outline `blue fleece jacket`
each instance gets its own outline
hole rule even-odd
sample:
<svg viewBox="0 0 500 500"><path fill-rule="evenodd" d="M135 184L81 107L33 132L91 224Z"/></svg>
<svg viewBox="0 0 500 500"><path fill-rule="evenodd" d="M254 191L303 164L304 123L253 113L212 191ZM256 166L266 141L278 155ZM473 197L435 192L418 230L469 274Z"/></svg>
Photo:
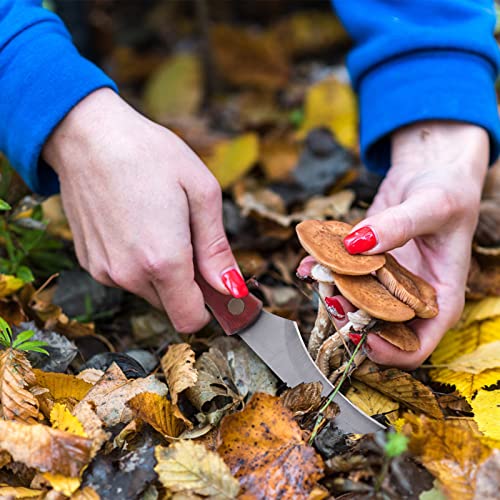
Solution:
<svg viewBox="0 0 500 500"><path fill-rule="evenodd" d="M492 161L498 155L500 139L500 124L497 111L494 84L499 65L498 47L493 37L495 14L492 0L333 0L334 7L356 44L347 62L354 87L360 97L361 149L363 159L370 168L383 172L390 166L389 134L399 127L417 121L431 119L459 120L479 125L488 130L491 140ZM0 0L0 147L32 189L45 195L57 190L56 174L40 159L41 148L52 131L72 107L91 92L102 87L116 88L114 84L102 71L80 56L73 46L69 35L59 18L40 6L42 0Z"/></svg>

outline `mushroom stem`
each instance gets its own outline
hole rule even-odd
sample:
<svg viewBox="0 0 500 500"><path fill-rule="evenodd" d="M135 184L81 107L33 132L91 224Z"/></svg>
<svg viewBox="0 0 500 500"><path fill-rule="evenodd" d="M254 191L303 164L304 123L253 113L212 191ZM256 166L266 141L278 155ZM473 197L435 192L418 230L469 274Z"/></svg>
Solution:
<svg viewBox="0 0 500 500"><path fill-rule="evenodd" d="M336 332L326 339L319 348L315 361L318 367L323 374L328 377L332 369L337 367L333 366L335 360L339 364L340 360L335 359L337 352L337 349L343 345L347 340L348 334L340 334ZM338 351L338 352L343 353L343 351Z"/></svg>
<svg viewBox="0 0 500 500"><path fill-rule="evenodd" d="M316 359L320 347L329 335L332 327L328 313L323 303L324 298L333 294L334 286L332 283L318 281L318 293L323 300L319 300L317 315L314 326L311 332L308 344L308 350L312 358Z"/></svg>
<svg viewBox="0 0 500 500"><path fill-rule="evenodd" d="M354 358L349 368L349 372L346 376L350 376L353 371L355 370L363 363L367 356L364 352L360 350L359 352L355 354ZM348 365L348 361L341 366L335 370L330 373L329 377L328 377L331 383L335 385L340 376L344 373Z"/></svg>
<svg viewBox="0 0 500 500"><path fill-rule="evenodd" d="M354 331L359 332L365 329L369 326L371 326L370 323L374 323L375 321L367 312L359 308L356 312L348 312L347 316L349 320L339 331L341 333L346 335Z"/></svg>

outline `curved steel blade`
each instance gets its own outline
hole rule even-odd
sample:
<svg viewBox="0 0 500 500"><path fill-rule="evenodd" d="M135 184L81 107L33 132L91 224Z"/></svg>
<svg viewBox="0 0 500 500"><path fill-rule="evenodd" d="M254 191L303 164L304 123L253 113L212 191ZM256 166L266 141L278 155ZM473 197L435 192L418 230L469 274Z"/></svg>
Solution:
<svg viewBox="0 0 500 500"><path fill-rule="evenodd" d="M314 382L318 381L322 383L324 396L330 394L334 387L319 369L310 356L302 339L296 323L290 320L262 311L257 321L252 325L239 333L240 336L249 346L269 367L276 375L291 387L303 382ZM352 433L368 433L377 431L385 427L367 415L350 402L343 394L338 393L334 400L340 408L340 413L334 421L343 432Z"/></svg>

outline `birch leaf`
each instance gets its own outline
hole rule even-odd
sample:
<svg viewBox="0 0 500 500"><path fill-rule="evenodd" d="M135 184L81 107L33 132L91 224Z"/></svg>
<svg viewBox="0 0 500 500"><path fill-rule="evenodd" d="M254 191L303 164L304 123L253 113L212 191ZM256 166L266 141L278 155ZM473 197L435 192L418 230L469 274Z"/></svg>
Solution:
<svg viewBox="0 0 500 500"><path fill-rule="evenodd" d="M171 399L173 404L177 404L178 394L191 387L197 382L198 374L194 366L195 362L195 355L188 343L170 345L166 353L161 360L161 366L166 378Z"/></svg>
<svg viewBox="0 0 500 500"><path fill-rule="evenodd" d="M163 486L173 492L194 493L216 499L233 499L237 497L239 490L239 483L231 474L229 468L220 456L213 452L208 451L205 446L188 441L180 441L167 448L159 446L154 450L158 462L155 469Z"/></svg>
<svg viewBox="0 0 500 500"><path fill-rule="evenodd" d="M397 415L397 411L399 408L400 404L389 397L359 381L353 380L345 396L356 406L370 416L384 414L384 415L393 413Z"/></svg>
<svg viewBox="0 0 500 500"><path fill-rule="evenodd" d="M448 364L448 368L454 371L461 372L465 372L474 374L478 374L488 369L500 368L500 340L498 341L492 342L480 345L475 351L461 356L452 361Z"/></svg>
<svg viewBox="0 0 500 500"><path fill-rule="evenodd" d="M474 412L474 420L477 422L479 430L486 436L491 439L500 440L500 390L490 391L481 390L473 400L472 399L471 405Z"/></svg>
<svg viewBox="0 0 500 500"><path fill-rule="evenodd" d="M33 489L20 486L15 487L13 486L8 486L0 485L0 498L5 499L22 499L26 498L33 499L39 499L44 498L45 492L41 490Z"/></svg>
<svg viewBox="0 0 500 500"><path fill-rule="evenodd" d="M34 373L38 384L43 387L49 390L52 397L57 401L69 398L73 398L77 401L81 401L86 395L92 387L93 385L75 376L61 373L45 372L35 368Z"/></svg>
<svg viewBox="0 0 500 500"><path fill-rule="evenodd" d="M26 388L37 383L31 366L24 353L15 349L9 348L0 353L0 400L3 417L8 420L13 420L30 423L36 423L39 412L38 409L38 401Z"/></svg>

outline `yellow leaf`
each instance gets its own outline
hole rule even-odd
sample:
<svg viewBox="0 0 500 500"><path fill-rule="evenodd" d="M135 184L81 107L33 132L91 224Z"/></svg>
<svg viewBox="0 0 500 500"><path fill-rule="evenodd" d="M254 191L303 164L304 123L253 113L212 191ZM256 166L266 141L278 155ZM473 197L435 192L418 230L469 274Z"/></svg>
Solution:
<svg viewBox="0 0 500 500"><path fill-rule="evenodd" d="M8 296L12 294L21 288L25 283L20 279L12 275L8 275L0 274L0 299Z"/></svg>
<svg viewBox="0 0 500 500"><path fill-rule="evenodd" d="M474 412L474 418L478 425L480 431L489 438L496 440L500 440L500 390L490 391L481 390L473 400L472 399L471 405Z"/></svg>
<svg viewBox="0 0 500 500"><path fill-rule="evenodd" d="M232 477L230 470L221 457L214 452L209 451L202 445L182 440L166 448L158 445L155 449L157 464L154 469L157 473L163 486L173 492L188 492L210 497L214 499L236 499L239 489L238 481Z"/></svg>
<svg viewBox="0 0 500 500"><path fill-rule="evenodd" d="M361 382L353 380L349 389L346 394L346 397L356 406L370 416L384 414L396 413L399 408L399 403L385 395L373 389Z"/></svg>
<svg viewBox="0 0 500 500"><path fill-rule="evenodd" d="M27 388L34 385L36 381L32 368L24 353L15 349L10 348L0 351L0 408L4 419L13 420L30 423L36 423L39 412L38 401Z"/></svg>
<svg viewBox="0 0 500 500"><path fill-rule="evenodd" d="M219 182L222 188L225 189L249 171L257 161L259 156L259 139L256 133L250 132L228 140L223 140L214 145L212 153L203 159L208 167L212 172Z"/></svg>
<svg viewBox="0 0 500 500"><path fill-rule="evenodd" d="M14 499L33 498L40 499L44 497L45 493L44 491L18 486L17 487L4 485L0 485L0 499Z"/></svg>
<svg viewBox="0 0 500 500"><path fill-rule="evenodd" d="M81 477L69 477L59 474L48 473L44 473L43 476L49 483L54 490L61 493L66 496L70 496L80 487L81 481Z"/></svg>
<svg viewBox="0 0 500 500"><path fill-rule="evenodd" d="M358 123L358 119L356 98L354 93L349 85L340 82L333 78L328 78L311 86L307 93L305 105L305 117L304 122L298 132L298 137L303 138L314 128L323 127L329 128L341 144L348 148L354 149L357 145L358 137L357 129Z"/></svg>
<svg viewBox="0 0 500 500"><path fill-rule="evenodd" d="M53 428L61 430L80 436L84 437L88 437L85 431L81 422L73 415L71 413L65 405L58 403L56 403L52 409L50 415L50 420Z"/></svg>
<svg viewBox="0 0 500 500"><path fill-rule="evenodd" d="M166 353L161 360L161 366L166 378L167 384L172 402L175 406L177 403L178 394L190 387L194 386L198 378L198 373L194 366L195 362L195 355L188 343L174 344L170 345Z"/></svg>
<svg viewBox="0 0 500 500"><path fill-rule="evenodd" d="M154 393L142 393L137 395L127 403L136 413L138 417L149 424L168 439L175 438L179 436L186 428L190 422L181 413L177 406L166 398Z"/></svg>
<svg viewBox="0 0 500 500"><path fill-rule="evenodd" d="M261 146L260 159L265 175L270 181L283 180L287 179L292 170L297 166L299 158L299 149L298 144L294 142L287 137L282 137L278 138L270 138L263 141Z"/></svg>
<svg viewBox="0 0 500 500"><path fill-rule="evenodd" d="M305 442L300 428L293 418L293 414L289 409L284 407L281 398L262 393L256 393L242 411L227 416L223 419L219 432L220 445L217 451L239 480L242 491L242 498L306 498L323 474L323 463L316 451Z"/></svg>
<svg viewBox="0 0 500 500"><path fill-rule="evenodd" d="M37 383L41 386L48 389L53 398L57 401L63 399L72 398L78 401L82 400L92 387L93 385L75 376L61 373L45 372L38 369L34 369Z"/></svg>
<svg viewBox="0 0 500 500"><path fill-rule="evenodd" d="M433 380L445 384L453 385L470 403L475 393L482 387L496 384L500 377L500 368L486 370L478 374L452 371L446 367L460 356L474 352L480 345L500 340L500 318L495 318L481 323L476 322L462 329L453 329L447 332L434 352L431 357L431 362L438 367L430 371L430 375Z"/></svg>
<svg viewBox="0 0 500 500"><path fill-rule="evenodd" d="M500 340L498 341L492 342L480 345L476 350L471 353L465 354L448 363L448 368L454 371L459 371L476 374L480 373L488 369L500 368Z"/></svg>
<svg viewBox="0 0 500 500"><path fill-rule="evenodd" d="M71 496L71 500L100 500L100 497L92 487L88 486L87 486L82 489L77 491Z"/></svg>
<svg viewBox="0 0 500 500"><path fill-rule="evenodd" d="M184 53L176 55L166 61L155 70L146 84L144 94L144 105L147 112L153 119L159 121L195 113L200 105L202 97L202 84L201 65L197 55Z"/></svg>
<svg viewBox="0 0 500 500"><path fill-rule="evenodd" d="M410 437L409 446L410 451L420 459L422 463L440 482L443 491L449 500L465 500L473 498L475 489L476 476L480 466L490 454L490 449L482 443L479 434L474 432L467 422L463 422L459 419L449 420L432 420L423 415L417 416L410 414L405 414L404 433Z"/></svg>
<svg viewBox="0 0 500 500"><path fill-rule="evenodd" d="M478 301L470 301L466 303L459 325L462 327L468 326L474 322L492 318L500 315L500 297L488 297Z"/></svg>

